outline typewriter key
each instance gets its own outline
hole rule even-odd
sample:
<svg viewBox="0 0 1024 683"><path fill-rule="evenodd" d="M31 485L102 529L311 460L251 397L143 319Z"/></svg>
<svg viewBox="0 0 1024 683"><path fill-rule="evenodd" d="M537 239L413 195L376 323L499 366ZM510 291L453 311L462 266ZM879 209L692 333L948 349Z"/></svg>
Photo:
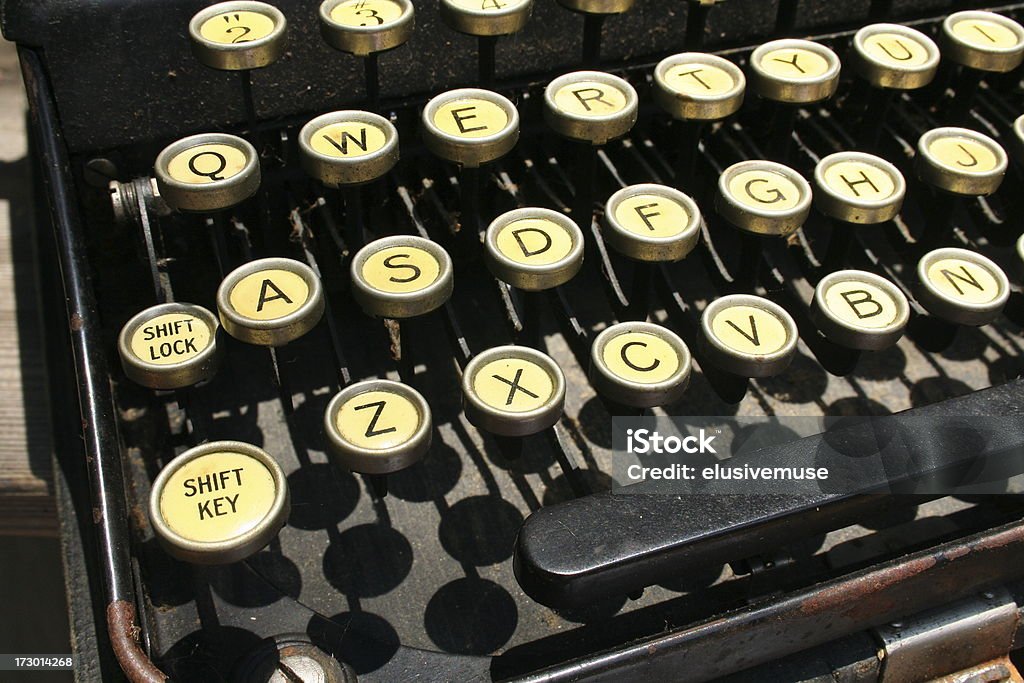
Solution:
<svg viewBox="0 0 1024 683"><path fill-rule="evenodd" d="M353 384L345 388L330 401L324 417L324 427L330 451L338 464L352 471L372 475L385 475L405 469L422 459L429 449L432 435L431 411L423 396L407 385L389 380L371 380Z"/></svg>
<svg viewBox="0 0 1024 683"><path fill-rule="evenodd" d="M1007 72L1016 68L1024 59L1024 27L1008 17L987 11L961 11L947 16L942 25L943 52L945 56L957 63L974 70L990 72Z"/></svg>
<svg viewBox="0 0 1024 683"><path fill-rule="evenodd" d="M162 199L173 209L189 212L211 212L231 207L251 197L258 189L261 181L259 160L255 148L244 139L229 134L210 133L190 136L177 141L163 149L157 157L154 166L155 178Z"/></svg>
<svg viewBox="0 0 1024 683"><path fill-rule="evenodd" d="M853 44L853 68L857 74L875 88L898 90L911 90L926 86L933 80L940 60L939 49L929 37L917 30L904 25L881 23L864 26L855 34Z"/></svg>
<svg viewBox="0 0 1024 683"><path fill-rule="evenodd" d="M495 49L497 37L516 33L524 27L532 11L534 0L441 0L440 7L441 19L451 28L462 33L478 37L478 71L480 85L488 86L493 82L495 73Z"/></svg>
<svg viewBox="0 0 1024 683"><path fill-rule="evenodd" d="M678 154L676 166L676 185L681 188L691 186L702 133L707 122L723 119L737 112L743 103L746 81L742 71L730 61L717 56L700 53L684 53L665 58L655 67L653 96L658 105L678 121L675 125L680 128Z"/></svg>
<svg viewBox="0 0 1024 683"><path fill-rule="evenodd" d="M702 314L698 344L701 355L714 365L739 377L767 377L779 374L788 367L796 350L798 335L797 327L793 319L784 309L773 302L758 296L742 294L733 294L716 299L710 303Z"/></svg>
<svg viewBox="0 0 1024 683"><path fill-rule="evenodd" d="M445 250L434 242L420 237L397 235L375 240L357 252L351 263L352 295L368 315L393 319L404 319L426 314L442 306L450 298L453 288L453 268L451 258Z"/></svg>
<svg viewBox="0 0 1024 683"><path fill-rule="evenodd" d="M469 167L475 167L495 160L507 154L515 145L519 137L519 114L512 102L497 93L480 89L468 88L445 92L431 99L424 108L422 116L422 128L424 141L429 150L441 158Z"/></svg>
<svg viewBox="0 0 1024 683"><path fill-rule="evenodd" d="M729 167L719 176L716 210L733 225L746 232L757 234L786 236L801 227L809 212L813 194L809 183L798 173L789 167L770 161L752 160L737 163Z"/></svg>
<svg viewBox="0 0 1024 683"><path fill-rule="evenodd" d="M638 100L636 91L628 82L616 76L602 72L581 71L563 75L550 82L545 90L545 121L554 130L564 136L593 145L602 145L610 140L623 136L631 130L637 119Z"/></svg>
<svg viewBox="0 0 1024 683"><path fill-rule="evenodd" d="M319 15L321 35L329 45L340 51L349 53L361 58L364 66L367 97L371 107L375 107L379 96L378 54L405 44L411 36L414 28L414 6L409 0L324 0L319 7Z"/></svg>
<svg viewBox="0 0 1024 683"><path fill-rule="evenodd" d="M544 119L551 128L563 136L589 144L588 148L578 150L573 177L575 191L573 217L586 234L590 229L593 221L593 189L596 182L597 158L597 147L630 131L637 120L638 100L636 90L623 79L603 72L581 71L563 75L550 82L545 90Z"/></svg>
<svg viewBox="0 0 1024 683"><path fill-rule="evenodd" d="M844 270L828 274L816 286L809 313L810 319L828 340L849 348L864 351L882 350L895 344L902 336L909 319L909 304L903 293L892 282L872 273L855 270Z"/></svg>
<svg viewBox="0 0 1024 683"><path fill-rule="evenodd" d="M565 381L561 370L554 360L542 352L524 346L502 346L489 349L475 356L465 368L462 383L464 411L468 420L478 428L500 436L519 437L536 433L555 425L562 415L565 395Z"/></svg>
<svg viewBox="0 0 1024 683"><path fill-rule="evenodd" d="M1019 164L1024 164L1024 115L1020 115L1014 122L1012 128L1014 133L1010 137L1010 148L1015 158Z"/></svg>
<svg viewBox="0 0 1024 683"><path fill-rule="evenodd" d="M823 214L847 223L873 224L892 220L900 211L906 191L905 181L899 170L889 162L876 156L859 152L838 152L821 159L815 167L814 177L815 183L814 204Z"/></svg>
<svg viewBox="0 0 1024 683"><path fill-rule="evenodd" d="M636 0L558 0L559 4L572 11L583 14L584 20L582 55L584 66L596 67L600 60L601 43L604 20L609 15L620 14L630 10Z"/></svg>
<svg viewBox="0 0 1024 683"><path fill-rule="evenodd" d="M316 117L303 126L299 134L299 145L302 153L301 162L305 171L325 185L334 188L370 182L384 175L394 167L399 157L398 134L393 124L382 116L364 111L338 111Z"/></svg>
<svg viewBox="0 0 1024 683"><path fill-rule="evenodd" d="M655 68L653 97L659 106L676 119L690 121L714 121L726 118L738 111L743 103L746 81L742 71L730 61L714 55L699 53L683 53L664 58Z"/></svg>
<svg viewBox="0 0 1024 683"><path fill-rule="evenodd" d="M282 346L302 336L314 328L324 314L325 305L321 283L313 270L304 263L286 258L265 258L246 263L228 274L218 287L217 302L222 326L232 336L247 343L264 346Z"/></svg>
<svg viewBox="0 0 1024 683"><path fill-rule="evenodd" d="M181 303L166 303L151 307L135 315L122 327L118 339L118 349L125 375L137 383L150 388L165 390L184 388L209 379L216 373L222 355L217 344L218 322L213 313L197 305Z"/></svg>
<svg viewBox="0 0 1024 683"><path fill-rule="evenodd" d="M544 208L522 208L505 213L493 221L487 229L485 239L487 266L496 277L514 287L531 292L549 289L566 283L579 272L583 261L584 237L579 227L564 214Z"/></svg>
<svg viewBox="0 0 1024 683"><path fill-rule="evenodd" d="M150 519L155 533L165 551L178 559L197 564L228 564L247 558L268 544L285 524L289 513L289 495L285 474L272 456L251 444L235 441L218 441L197 446L174 458L163 468L153 484L149 508Z"/></svg>
<svg viewBox="0 0 1024 683"><path fill-rule="evenodd" d="M752 54L750 60L751 68L750 83L756 93L763 98L787 104L808 104L827 99L833 95L838 85L840 69L840 59L832 50L822 44L811 41L794 39L783 39L761 44Z"/></svg>
<svg viewBox="0 0 1024 683"><path fill-rule="evenodd" d="M654 184L640 184L626 187L613 194L606 203L605 214L607 229L603 234L606 241L619 252L637 261L652 262L668 262L682 260L693 250L699 239L702 219L699 209L693 199L679 191L666 186Z"/></svg>
<svg viewBox="0 0 1024 683"><path fill-rule="evenodd" d="M589 378L596 390L606 399L627 406L647 408L669 404L681 398L688 386L691 369L691 357L688 347L676 334L662 326L645 322L625 322L608 327L597 336L592 346Z"/></svg>
<svg viewBox="0 0 1024 683"><path fill-rule="evenodd" d="M277 8L265 3L246 0L217 3L205 8L194 15L189 24L189 31L194 54L204 64L215 69L241 71L265 67L277 60L284 52L287 23L285 17Z"/></svg>
<svg viewBox="0 0 1024 683"><path fill-rule="evenodd" d="M929 130L919 139L915 166L918 176L930 185L954 194L971 196L988 195L996 191L1001 184L1009 162L1004 150L996 141L986 135L964 128L946 127Z"/></svg>
<svg viewBox="0 0 1024 683"><path fill-rule="evenodd" d="M918 283L917 298L928 312L946 321L961 325L980 326L993 322L1000 314L1009 297L1009 282L1001 268L987 258L975 252L957 248L941 248L925 254L918 263L917 269Z"/></svg>

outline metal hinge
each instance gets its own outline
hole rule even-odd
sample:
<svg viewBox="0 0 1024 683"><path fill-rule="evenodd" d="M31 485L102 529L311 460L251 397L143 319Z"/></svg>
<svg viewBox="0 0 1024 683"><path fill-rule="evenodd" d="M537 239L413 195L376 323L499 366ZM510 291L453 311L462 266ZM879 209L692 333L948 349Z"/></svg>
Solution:
<svg viewBox="0 0 1024 683"><path fill-rule="evenodd" d="M1004 589L991 591L875 629L874 634L880 642L878 656L881 663L880 683L922 683L926 681L939 681L943 683L1022 683L1022 678L1008 656L1018 624L1018 606Z"/></svg>

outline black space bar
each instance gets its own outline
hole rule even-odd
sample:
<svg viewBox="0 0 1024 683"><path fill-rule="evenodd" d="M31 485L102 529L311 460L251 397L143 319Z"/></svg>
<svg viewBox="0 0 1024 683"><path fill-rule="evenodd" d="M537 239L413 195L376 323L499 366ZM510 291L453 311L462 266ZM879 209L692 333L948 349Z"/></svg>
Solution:
<svg viewBox="0 0 1024 683"><path fill-rule="evenodd" d="M899 496L820 493L801 496L731 496L631 494L604 492L540 509L526 520L518 536L514 561L515 574L523 590L538 602L553 607L583 606L605 598L626 595L659 582L669 581L694 568L714 566L756 555L800 538L843 527L900 504ZM1021 415L1024 410L1024 381L1016 381L903 413L899 416L967 420L972 416ZM822 437L818 434L784 446L788 449L816 448Z"/></svg>

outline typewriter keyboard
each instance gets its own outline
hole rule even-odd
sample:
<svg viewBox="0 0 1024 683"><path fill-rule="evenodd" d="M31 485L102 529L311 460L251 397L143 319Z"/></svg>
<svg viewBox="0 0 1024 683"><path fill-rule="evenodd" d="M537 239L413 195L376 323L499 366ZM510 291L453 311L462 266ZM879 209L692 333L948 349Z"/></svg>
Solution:
<svg viewBox="0 0 1024 683"><path fill-rule="evenodd" d="M655 61L605 62L601 49L630 0L558 0L581 18L578 68L509 80L495 61L496 44L529 51L531 0L442 0L437 9L400 0L325 0L316 25L306 25L261 2L226 2L203 9L180 32L203 68L222 73L247 115L234 126L109 150L118 172L109 193L83 186L91 269L109 349L140 594L143 649L174 680L270 680L261 641L273 637L333 654L331 680L463 680L512 677L650 635L948 537L1019 516L1017 499L939 500L862 512L829 528L803 527L796 506L787 542L751 557L710 555L649 583L629 568L660 556L656 546L625 554L617 573L599 565L553 580L542 564L579 548L543 545L523 524L533 512L577 535L560 507L572 500L594 526L582 544L625 543L602 507L582 503L611 489L611 415L888 415L1011 383L1024 368L1024 239L1020 222L1024 181L1023 9L941 10L924 19L884 24L894 2L867 2L860 22L826 35L794 37L799 3L781 1L773 35L713 54L700 51L713 2L676 3L690 14L676 51ZM362 76L363 91L302 117L259 118L257 72L271 73L292 42L324 40ZM382 96L387 50L407 50L417 14L439 12L446 30L471 36L478 79L402 100ZM685 514L706 519L724 538L741 522L704 502ZM775 513L755 510L743 525Z"/></svg>

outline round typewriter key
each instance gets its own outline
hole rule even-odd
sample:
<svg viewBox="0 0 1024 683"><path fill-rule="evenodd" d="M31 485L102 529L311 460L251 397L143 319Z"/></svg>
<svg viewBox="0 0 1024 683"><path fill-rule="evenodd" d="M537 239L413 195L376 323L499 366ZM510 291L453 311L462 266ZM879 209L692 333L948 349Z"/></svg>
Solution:
<svg viewBox="0 0 1024 683"><path fill-rule="evenodd" d="M655 67L653 96L659 106L676 119L685 120L713 121L723 119L737 112L743 103L746 81L742 71L730 61L717 56L703 53L682 53L665 58Z"/></svg>
<svg viewBox="0 0 1024 683"><path fill-rule="evenodd" d="M1008 72L1017 67L1024 58L1024 27L1010 18L987 11L962 11L949 15L943 22L942 31L944 54L954 62L973 69L990 72Z"/></svg>
<svg viewBox="0 0 1024 683"><path fill-rule="evenodd" d="M244 139L229 134L212 133L195 135L181 139L164 148L157 157L154 166L155 177L161 198L173 209L189 212L211 212L231 207L249 198L258 190L261 178L259 160L255 148Z"/></svg>
<svg viewBox="0 0 1024 683"><path fill-rule="evenodd" d="M584 14L601 15L620 14L630 10L634 4L635 0L558 0L559 4L566 8L576 12Z"/></svg>
<svg viewBox="0 0 1024 683"><path fill-rule="evenodd" d="M1014 133L1010 137L1010 148L1018 163L1024 164L1024 115L1020 115L1014 122L1012 128Z"/></svg>
<svg viewBox="0 0 1024 683"><path fill-rule="evenodd" d="M407 385L389 380L370 380L347 386L331 400L325 413L324 426L330 450L340 464L351 471L368 474L381 475L397 472L414 464L426 455L431 443L431 411L423 396Z"/></svg>
<svg viewBox="0 0 1024 683"><path fill-rule="evenodd" d="M656 262L677 261L686 257L696 245L700 237L701 215L696 203L690 197L670 187L654 184L640 184L623 188L612 195L606 203L605 214L608 229L604 233L605 240L619 252L638 261Z"/></svg>
<svg viewBox="0 0 1024 683"><path fill-rule="evenodd" d="M216 373L221 356L217 343L218 322L213 313L200 306L183 303L167 303L148 308L131 318L122 328L118 338L118 349L125 375L137 383L155 389L180 389L209 379Z"/></svg>
<svg viewBox="0 0 1024 683"><path fill-rule="evenodd" d="M815 183L814 204L824 214L842 221L859 224L873 224L892 220L900 211L906 191L906 184L902 175L896 167L887 161L876 156L859 152L838 152L821 159L816 166L814 176Z"/></svg>
<svg viewBox="0 0 1024 683"><path fill-rule="evenodd" d="M812 321L825 337L834 342L853 349L865 351L883 350L895 344L901 337L909 319L909 304L903 293L889 281L872 273L855 270L843 270L828 274L817 284L809 313Z"/></svg>
<svg viewBox="0 0 1024 683"><path fill-rule="evenodd" d="M691 369L691 355L685 343L673 332L662 326L645 322L625 322L608 327L597 336L592 346L589 377L596 390L607 399L623 405L646 408L669 404L681 398L688 385Z"/></svg>
<svg viewBox="0 0 1024 683"><path fill-rule="evenodd" d="M228 564L247 558L268 544L285 524L289 513L289 495L285 474L272 456L252 445L236 441L218 441L197 446L176 457L161 470L153 485L149 508L150 518L155 534L167 552L178 559L197 564Z"/></svg>
<svg viewBox="0 0 1024 683"><path fill-rule="evenodd" d="M911 90L926 86L933 80L940 60L939 49L929 37L916 29L896 24L881 23L864 26L854 36L853 67L857 74L874 87L901 90Z"/></svg>
<svg viewBox="0 0 1024 683"><path fill-rule="evenodd" d="M750 81L755 93L767 99L790 104L808 104L827 99L833 95L838 85L840 69L840 59L832 50L822 44L811 41L794 39L783 39L765 43L755 49L750 58L751 70Z"/></svg>
<svg viewBox="0 0 1024 683"><path fill-rule="evenodd" d="M265 3L246 0L217 3L202 10L194 15L188 27L194 54L205 65L216 69L241 71L264 67L276 61L284 52L287 23L285 17L277 8Z"/></svg>
<svg viewBox="0 0 1024 683"><path fill-rule="evenodd" d="M303 126L299 134L302 166L307 173L329 187L338 187L366 183L381 177L393 168L399 157L398 134L393 124L382 116L364 111L338 111L316 117Z"/></svg>
<svg viewBox="0 0 1024 683"><path fill-rule="evenodd" d="M929 313L952 323L971 326L981 326L994 321L1000 314L1009 297L1009 282L1001 268L987 258L975 252L957 248L942 248L927 253L918 261L917 272L919 286L916 297Z"/></svg>
<svg viewBox="0 0 1024 683"><path fill-rule="evenodd" d="M266 346L281 346L302 336L314 328L323 315L325 306L320 280L309 266L301 262L285 258L265 258L244 264L227 275L218 288L217 300L221 323L226 331L237 339L252 344Z"/></svg>
<svg viewBox="0 0 1024 683"><path fill-rule="evenodd" d="M322 36L327 43L336 49L359 56L365 56L397 47L408 41L414 28L414 6L409 0L326 0L319 6L319 17Z"/></svg>
<svg viewBox="0 0 1024 683"><path fill-rule="evenodd" d="M352 260L351 271L354 298L368 315L394 319L410 318L426 314L442 306L450 298L453 288L453 268L451 258L445 250L434 242L420 237L398 235L375 240L360 250Z"/></svg>
<svg viewBox="0 0 1024 683"><path fill-rule="evenodd" d="M765 298L737 293L716 299L709 304L702 315L698 343L704 356L717 367L742 377L765 377L777 375L788 367L796 350L798 332L794 319L781 307Z"/></svg>
<svg viewBox="0 0 1024 683"><path fill-rule="evenodd" d="M495 276L512 286L525 291L539 291L559 286L570 280L579 272L583 261L584 237L579 227L564 214L544 208L522 208L505 213L493 221L487 229L485 239L487 266Z"/></svg>
<svg viewBox="0 0 1024 683"><path fill-rule="evenodd" d="M550 127L560 134L573 139L599 145L624 135L631 130L637 119L638 100L636 91L627 81L607 73L592 71L580 71L563 75L550 82L545 90L545 120Z"/></svg>
<svg viewBox="0 0 1024 683"><path fill-rule="evenodd" d="M719 176L716 206L717 212L735 226L747 232L764 235L788 235L801 227L809 212L812 196L810 185L801 175L789 167L771 161L754 160L737 163L727 169Z"/></svg>
<svg viewBox="0 0 1024 683"><path fill-rule="evenodd" d="M519 136L519 114L511 101L501 95L487 90L468 88L446 92L431 99L423 109L422 120L424 142L430 151L442 158L470 167L476 167L504 156L515 146Z"/></svg>
<svg viewBox="0 0 1024 683"><path fill-rule="evenodd" d="M479 428L501 436L517 437L530 435L553 426L561 418L565 396L565 381L561 370L554 360L542 352L523 346L502 346L489 349L475 356L465 368L462 385L464 411L470 422Z"/></svg>
<svg viewBox="0 0 1024 683"><path fill-rule="evenodd" d="M440 7L441 19L451 28L462 33L477 36L502 36L516 33L524 27L532 12L533 0L441 0Z"/></svg>
<svg viewBox="0 0 1024 683"><path fill-rule="evenodd" d="M965 128L945 127L931 130L922 135L918 142L916 170L922 180L938 188L954 194L973 196L993 194L1002 183L1008 164L1006 153L996 141L986 135Z"/></svg>

